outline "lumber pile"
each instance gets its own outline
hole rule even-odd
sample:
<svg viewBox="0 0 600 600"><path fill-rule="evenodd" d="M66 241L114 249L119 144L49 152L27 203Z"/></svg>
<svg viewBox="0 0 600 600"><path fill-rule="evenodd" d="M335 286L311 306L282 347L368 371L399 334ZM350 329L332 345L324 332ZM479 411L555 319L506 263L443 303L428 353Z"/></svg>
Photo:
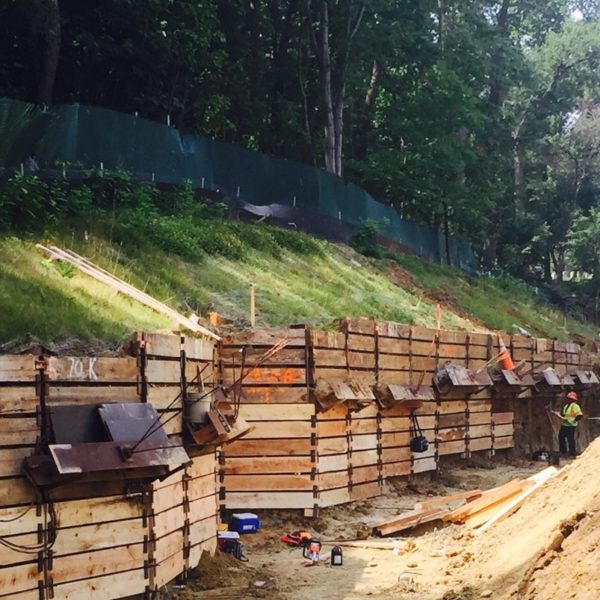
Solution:
<svg viewBox="0 0 600 600"><path fill-rule="evenodd" d="M399 532L426 523L438 520L460 524L464 524L471 528L481 527L480 531L483 531L497 522L515 512L528 497L551 478L559 472L555 467L550 467L527 479L517 478L497 487L485 491L477 490L462 492L446 496L435 497L416 503L413 510L405 512L390 520L374 526L373 531L376 535L384 536Z"/></svg>

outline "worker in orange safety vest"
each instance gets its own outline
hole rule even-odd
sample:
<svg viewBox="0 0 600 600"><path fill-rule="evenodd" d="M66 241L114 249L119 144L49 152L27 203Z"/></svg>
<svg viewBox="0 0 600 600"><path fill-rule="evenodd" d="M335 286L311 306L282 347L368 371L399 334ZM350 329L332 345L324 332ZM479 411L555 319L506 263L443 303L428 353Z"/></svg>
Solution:
<svg viewBox="0 0 600 600"><path fill-rule="evenodd" d="M578 396L576 392L572 391L567 394L567 401L560 412L561 424L559 432L559 446L561 454L566 455L567 453L572 456L577 456L576 441L577 422L583 418L583 413L578 401Z"/></svg>

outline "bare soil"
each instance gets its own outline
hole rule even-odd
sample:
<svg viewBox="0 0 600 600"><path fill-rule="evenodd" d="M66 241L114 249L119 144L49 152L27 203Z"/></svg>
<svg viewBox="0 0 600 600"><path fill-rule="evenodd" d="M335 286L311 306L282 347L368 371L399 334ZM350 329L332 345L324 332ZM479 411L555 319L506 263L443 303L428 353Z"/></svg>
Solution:
<svg viewBox="0 0 600 600"><path fill-rule="evenodd" d="M306 519L294 511L265 511L260 514L264 526L258 534L242 536L244 551L250 561L242 563L220 553L203 559L197 572L198 579L191 580L186 590L178 592L178 600L241 598L354 600L360 598L407 600L472 600L486 597L504 600L551 600L564 597L580 600L595 600L600 597L600 487L596 476L597 466L600 462L600 440L596 440L580 458L567 464L555 478L531 496L518 512L480 534L464 525L437 523L424 525L396 537L377 538L370 535L372 525L392 518L428 496L449 494L468 489L495 487L518 476L528 476L545 468L545 463L503 459L492 463L486 460L456 461L445 468L435 482L425 474L411 483L400 480L391 483L386 494L376 498L323 510L319 519ZM323 543L321 563L310 567L299 549L291 549L279 541L280 535L299 529L310 529ZM349 544L343 546L343 567L332 567L328 561L331 548L338 542Z"/></svg>

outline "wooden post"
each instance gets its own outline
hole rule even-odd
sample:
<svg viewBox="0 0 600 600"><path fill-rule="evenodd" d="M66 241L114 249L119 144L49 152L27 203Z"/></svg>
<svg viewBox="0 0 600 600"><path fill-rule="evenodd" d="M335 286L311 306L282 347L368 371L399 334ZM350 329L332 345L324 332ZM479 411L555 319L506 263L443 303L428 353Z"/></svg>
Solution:
<svg viewBox="0 0 600 600"><path fill-rule="evenodd" d="M251 327L255 327L255 285L253 282L250 287L250 323Z"/></svg>

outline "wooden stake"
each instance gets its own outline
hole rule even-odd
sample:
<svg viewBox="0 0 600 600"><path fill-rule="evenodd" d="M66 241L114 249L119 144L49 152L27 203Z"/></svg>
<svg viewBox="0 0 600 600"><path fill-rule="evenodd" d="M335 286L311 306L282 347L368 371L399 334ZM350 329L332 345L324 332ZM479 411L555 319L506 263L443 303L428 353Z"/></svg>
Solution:
<svg viewBox="0 0 600 600"><path fill-rule="evenodd" d="M250 287L250 323L251 327L255 327L255 284L253 283Z"/></svg>

